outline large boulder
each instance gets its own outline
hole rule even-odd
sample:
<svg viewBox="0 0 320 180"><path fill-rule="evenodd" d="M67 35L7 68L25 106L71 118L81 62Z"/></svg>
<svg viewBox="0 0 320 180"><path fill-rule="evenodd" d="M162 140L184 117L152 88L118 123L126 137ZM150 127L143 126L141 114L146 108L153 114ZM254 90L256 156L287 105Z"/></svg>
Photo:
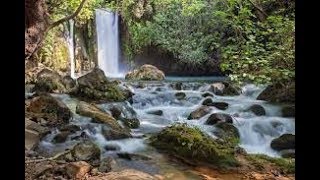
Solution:
<svg viewBox="0 0 320 180"><path fill-rule="evenodd" d="M206 121L205 124L209 125L213 125L218 123L220 122L224 122L232 124L233 123L233 119L230 115L223 113L214 113L210 115Z"/></svg>
<svg viewBox="0 0 320 180"><path fill-rule="evenodd" d="M80 101L77 105L76 109L76 113L77 113L83 116L91 117L94 121L99 122L105 124L114 130L123 130L123 128L118 124L117 120L112 117L111 115L92 104L87 103L83 101Z"/></svg>
<svg viewBox="0 0 320 180"><path fill-rule="evenodd" d="M295 117L295 106L294 104L292 105L287 105L283 106L282 111L282 116L285 117Z"/></svg>
<svg viewBox="0 0 320 180"><path fill-rule="evenodd" d="M175 125L167 127L157 134L150 138L151 145L172 155L186 159L195 163L204 162L209 163L213 165L220 166L233 166L237 164L237 162L233 154L234 149L227 145L225 146L219 142L216 141L196 128L192 128L185 124L175 124Z"/></svg>
<svg viewBox="0 0 320 180"><path fill-rule="evenodd" d="M95 102L99 103L110 102L122 101L126 100L132 96L132 93L128 92L130 91L125 89L121 87L120 87L118 82L114 81L113 82L109 81L102 70L98 68L95 68L89 73L77 79L78 84L77 88L73 90L70 94L82 100L89 102Z"/></svg>
<svg viewBox="0 0 320 180"><path fill-rule="evenodd" d="M255 104L251 106L246 110L253 112L254 114L258 116L262 116L266 115L266 111L265 111L264 107L258 104Z"/></svg>
<svg viewBox="0 0 320 180"><path fill-rule="evenodd" d="M71 154L74 160L79 161L90 161L99 160L100 158L100 152L101 154L99 147L94 143L88 140L87 141L81 142L75 145L71 151Z"/></svg>
<svg viewBox="0 0 320 180"><path fill-rule="evenodd" d="M211 110L211 108L207 106L202 106L196 109L197 110L192 111L188 117L188 120L194 119L198 119L204 116L210 112Z"/></svg>
<svg viewBox="0 0 320 180"><path fill-rule="evenodd" d="M215 135L223 140L224 140L224 142L229 144L231 147L236 146L239 142L240 138L240 134L237 128L233 125L229 123L225 122L220 122L215 125L216 129L217 128L215 132L214 133Z"/></svg>
<svg viewBox="0 0 320 180"><path fill-rule="evenodd" d="M263 100L276 103L295 103L295 81L290 81L288 82L278 82L270 85L256 98L259 100Z"/></svg>
<svg viewBox="0 0 320 180"><path fill-rule="evenodd" d="M60 76L60 74L54 71L47 68L45 68L37 74L36 82L35 84L34 91L41 92L48 92L53 93L51 92L62 93L66 93L73 87L68 86L67 88L65 85L66 81Z"/></svg>
<svg viewBox="0 0 320 180"><path fill-rule="evenodd" d="M164 80L165 76L163 72L154 66L147 64L144 65L132 71L127 74L126 73L125 79L130 80L153 80L157 81Z"/></svg>
<svg viewBox="0 0 320 180"><path fill-rule="evenodd" d="M212 84L211 84L208 90L212 92L217 95L226 96L231 96L240 95L241 89L237 87L232 86L230 83L226 82L217 82Z"/></svg>
<svg viewBox="0 0 320 180"><path fill-rule="evenodd" d="M279 137L272 140L271 144L271 148L272 148L279 151L281 150L290 149L295 149L295 135L291 134L284 134Z"/></svg>
<svg viewBox="0 0 320 180"><path fill-rule="evenodd" d="M37 121L41 121L36 119L43 119L47 122L46 125L49 126L58 126L69 123L69 119L72 117L72 113L66 105L61 101L46 93L42 93L38 95L40 96L35 96L30 100L28 100L27 105L25 110L26 112L26 117L28 117Z"/></svg>

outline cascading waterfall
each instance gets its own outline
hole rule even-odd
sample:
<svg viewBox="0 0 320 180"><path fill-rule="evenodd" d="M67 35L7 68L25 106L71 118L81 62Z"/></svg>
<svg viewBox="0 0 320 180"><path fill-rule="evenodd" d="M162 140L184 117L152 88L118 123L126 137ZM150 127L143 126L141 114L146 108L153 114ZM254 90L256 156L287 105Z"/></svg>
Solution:
<svg viewBox="0 0 320 180"><path fill-rule="evenodd" d="M76 78L75 73L75 68L74 51L74 20L70 19L68 23L70 27L66 28L66 39L68 47L69 56L70 62L70 74L71 78L75 79Z"/></svg>
<svg viewBox="0 0 320 180"><path fill-rule="evenodd" d="M122 76L119 71L119 44L118 19L118 15L116 12L112 12L108 10L100 9L96 9L95 13L96 15L96 29L97 33L98 55L98 64L99 68L103 70L106 76L111 77L120 77Z"/></svg>

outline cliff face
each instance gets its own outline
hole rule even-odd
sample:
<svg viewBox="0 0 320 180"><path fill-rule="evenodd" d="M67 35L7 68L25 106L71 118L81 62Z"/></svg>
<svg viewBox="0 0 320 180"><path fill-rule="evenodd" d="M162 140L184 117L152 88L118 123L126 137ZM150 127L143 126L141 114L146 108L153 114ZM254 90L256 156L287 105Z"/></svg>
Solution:
<svg viewBox="0 0 320 180"><path fill-rule="evenodd" d="M149 64L153 65L157 67L161 70L167 75L182 76L196 76L223 75L219 67L219 62L216 60L209 60L199 65L195 65L179 62L179 60L175 58L174 57L171 53L166 52L154 46L150 46L150 47L144 49L143 53L134 57L133 61L136 66L140 66L144 64Z"/></svg>
<svg viewBox="0 0 320 180"><path fill-rule="evenodd" d="M48 20L47 22L48 17L46 5L44 0L25 0L25 58L29 58L38 46L44 34L44 32L48 25Z"/></svg>

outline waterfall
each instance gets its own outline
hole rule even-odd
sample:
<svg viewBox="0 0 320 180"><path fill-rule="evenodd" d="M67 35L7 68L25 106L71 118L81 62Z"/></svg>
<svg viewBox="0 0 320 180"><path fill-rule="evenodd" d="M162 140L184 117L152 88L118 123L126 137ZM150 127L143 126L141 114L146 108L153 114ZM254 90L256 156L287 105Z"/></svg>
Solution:
<svg viewBox="0 0 320 180"><path fill-rule="evenodd" d="M71 20L69 20L69 26L70 27L66 28L66 34L65 34L68 47L69 54L70 66L70 74L71 78L75 79L76 78L75 73L75 68L74 51L74 22L71 18Z"/></svg>
<svg viewBox="0 0 320 180"><path fill-rule="evenodd" d="M96 24L98 51L98 64L99 68L103 70L106 76L111 77L117 77L121 76L119 69L119 43L118 20L118 15L116 12L112 12L108 10L100 9L96 9L95 13L96 17Z"/></svg>

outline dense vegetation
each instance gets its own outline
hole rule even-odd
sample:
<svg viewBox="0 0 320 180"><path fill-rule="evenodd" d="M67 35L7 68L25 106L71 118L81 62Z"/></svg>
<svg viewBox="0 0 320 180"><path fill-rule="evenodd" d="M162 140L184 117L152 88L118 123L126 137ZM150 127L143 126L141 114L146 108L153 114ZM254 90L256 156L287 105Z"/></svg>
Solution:
<svg viewBox="0 0 320 180"><path fill-rule="evenodd" d="M83 39L93 38L92 29L95 8L110 8L120 12L126 32L124 36L122 45L126 55L131 59L136 55L143 52L144 48L151 45L171 53L182 62L186 62L198 66L206 61L214 59L220 62L220 68L236 82L251 81L259 83L267 83L273 81L291 79L295 77L295 56L295 34L294 23L295 3L291 0L170 0L122 0L116 1L88 0L79 15L75 18L76 26L80 29L87 27L86 33L88 37ZM76 10L82 0L63 1L59 0L47 0L51 20L58 19ZM50 32L42 49L39 53L43 61L57 60L53 52L56 52L52 44L57 41L52 39L53 34L60 34L54 31L62 31L62 26ZM87 48L92 48L92 44L86 44ZM95 52L90 49L91 55Z"/></svg>

